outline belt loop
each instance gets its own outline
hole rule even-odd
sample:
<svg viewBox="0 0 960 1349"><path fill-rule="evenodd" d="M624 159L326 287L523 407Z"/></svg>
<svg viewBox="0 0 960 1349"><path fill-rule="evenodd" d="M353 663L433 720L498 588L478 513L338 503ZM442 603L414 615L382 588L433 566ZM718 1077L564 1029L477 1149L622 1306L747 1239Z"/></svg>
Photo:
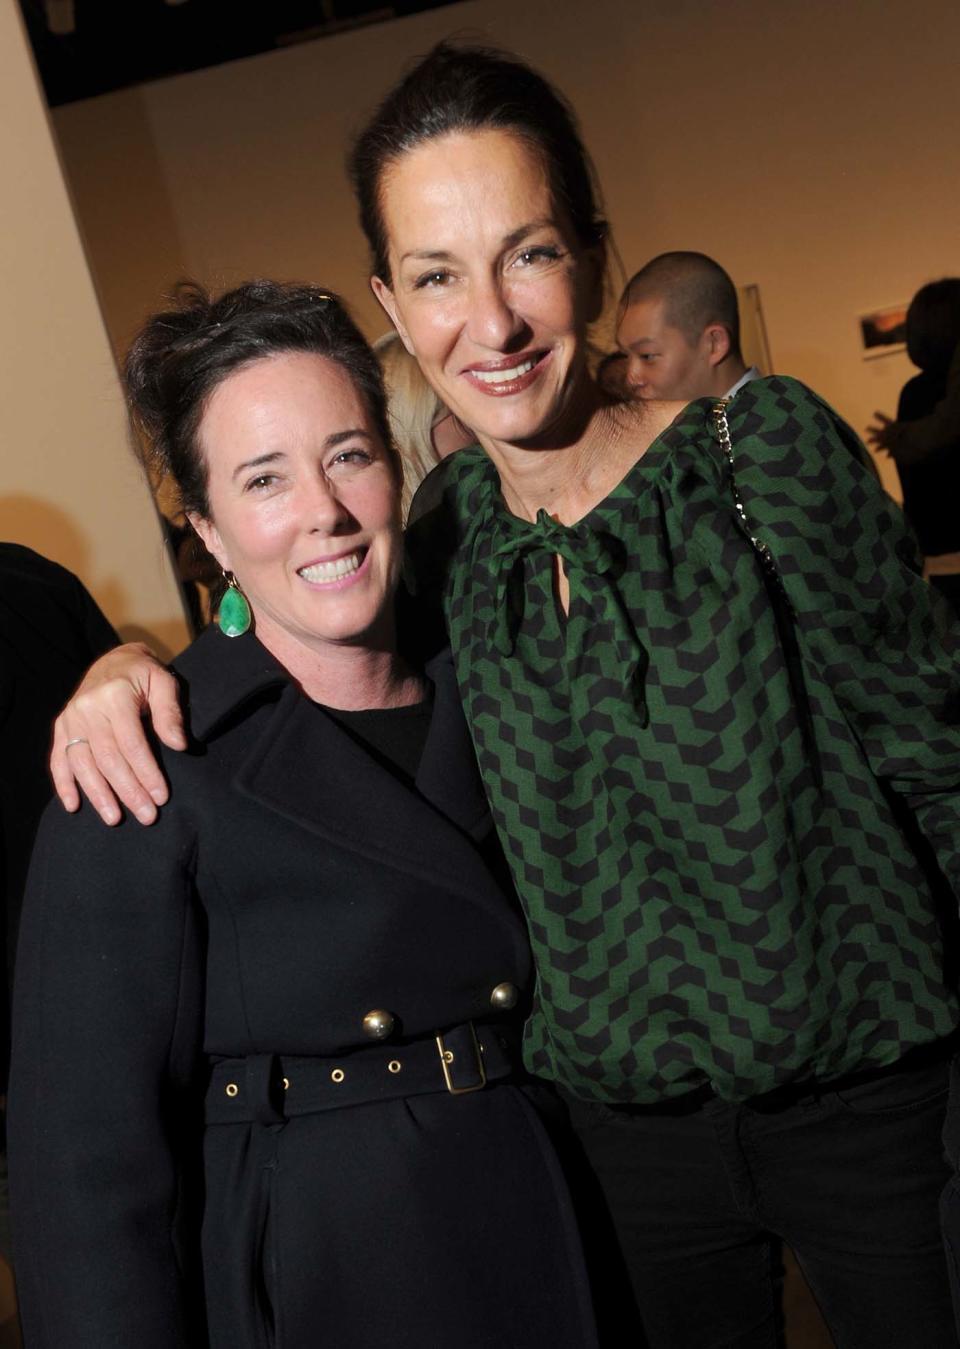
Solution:
<svg viewBox="0 0 960 1349"><path fill-rule="evenodd" d="M247 1101L256 1121L265 1126L284 1122L285 1117L275 1104L274 1098L277 1082L276 1056L272 1054L247 1056L245 1063Z"/></svg>

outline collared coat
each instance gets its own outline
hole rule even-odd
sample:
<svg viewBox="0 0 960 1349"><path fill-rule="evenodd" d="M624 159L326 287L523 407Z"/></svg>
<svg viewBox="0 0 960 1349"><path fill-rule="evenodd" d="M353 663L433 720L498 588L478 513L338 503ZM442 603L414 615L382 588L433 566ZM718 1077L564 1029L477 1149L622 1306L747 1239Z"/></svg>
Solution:
<svg viewBox="0 0 960 1349"><path fill-rule="evenodd" d="M163 1349L210 1344L220 1349L380 1349L385 1346L583 1349L595 1343L579 1246L563 1180L537 1112L523 1087L503 1082L461 1097L439 1092L260 1122L202 1125L210 1065L220 1059L280 1054L349 1060L369 1046L362 1018L375 1007L392 1013L398 1047L470 1019L490 1020L493 987L530 984L531 963L522 922L484 857L491 827L449 664L433 661L434 710L414 789L405 785L294 685L252 635L230 641L211 628L176 662L188 702L191 749L162 755L172 797L152 829L128 820L108 830L87 805L74 817L52 807L42 826L31 872L19 954L10 1130L15 1246L27 1349Z"/></svg>

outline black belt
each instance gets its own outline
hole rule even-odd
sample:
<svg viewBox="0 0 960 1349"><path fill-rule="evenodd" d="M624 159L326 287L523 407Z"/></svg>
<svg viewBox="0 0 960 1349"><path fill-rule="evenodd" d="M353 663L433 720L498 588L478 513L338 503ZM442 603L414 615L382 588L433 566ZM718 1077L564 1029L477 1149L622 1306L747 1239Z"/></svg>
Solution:
<svg viewBox="0 0 960 1349"><path fill-rule="evenodd" d="M219 1061L213 1066L205 1103L206 1124L245 1122L279 1123L289 1117L435 1092L459 1095L481 1090L487 1083L502 1079L516 1072L519 1060L516 1034L504 1026L476 1025L470 1021L434 1037L394 1046L372 1046L333 1058L263 1054Z"/></svg>

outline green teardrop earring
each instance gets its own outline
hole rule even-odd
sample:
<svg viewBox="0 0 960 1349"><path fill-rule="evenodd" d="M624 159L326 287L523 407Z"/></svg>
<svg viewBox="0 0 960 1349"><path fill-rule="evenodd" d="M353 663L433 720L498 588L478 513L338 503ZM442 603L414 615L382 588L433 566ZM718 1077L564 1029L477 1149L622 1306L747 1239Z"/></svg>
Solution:
<svg viewBox="0 0 960 1349"><path fill-rule="evenodd" d="M228 587L220 602L217 615L217 624L224 635L231 638L240 636L247 632L251 625L251 612L247 599L238 585L232 572L223 572Z"/></svg>

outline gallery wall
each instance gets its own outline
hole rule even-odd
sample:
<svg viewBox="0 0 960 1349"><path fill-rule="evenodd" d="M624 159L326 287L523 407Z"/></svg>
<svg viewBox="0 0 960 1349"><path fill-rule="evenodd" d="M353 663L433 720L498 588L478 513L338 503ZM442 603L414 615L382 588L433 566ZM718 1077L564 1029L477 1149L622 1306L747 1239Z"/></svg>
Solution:
<svg viewBox="0 0 960 1349"><path fill-rule="evenodd" d="M3 412L3 446L0 464L0 539L25 544L68 567L82 578L113 624L129 636L144 636L171 653L184 644L187 634L180 596L169 564L152 499L128 447L126 421L113 354L80 240L16 4L11 0L0 0L0 289L0 396Z"/></svg>
<svg viewBox="0 0 960 1349"><path fill-rule="evenodd" d="M951 165L960 136L960 104L953 93L960 38L960 7L952 0L794 0L593 0L589 6L545 0L472 0L454 6L58 109L54 118L111 336L119 347L170 280L182 274L225 285L255 274L320 280L347 295L371 336L386 326L366 286L365 256L342 166L346 139L407 61L449 32L461 31L512 47L545 71L573 99L597 164L617 245L628 271L667 247L701 249L722 261L739 285L759 285L775 368L810 382L862 432L875 408L894 409L898 389L913 370L904 354L864 361L857 322L861 313L906 300L925 280L960 271L960 183Z"/></svg>

